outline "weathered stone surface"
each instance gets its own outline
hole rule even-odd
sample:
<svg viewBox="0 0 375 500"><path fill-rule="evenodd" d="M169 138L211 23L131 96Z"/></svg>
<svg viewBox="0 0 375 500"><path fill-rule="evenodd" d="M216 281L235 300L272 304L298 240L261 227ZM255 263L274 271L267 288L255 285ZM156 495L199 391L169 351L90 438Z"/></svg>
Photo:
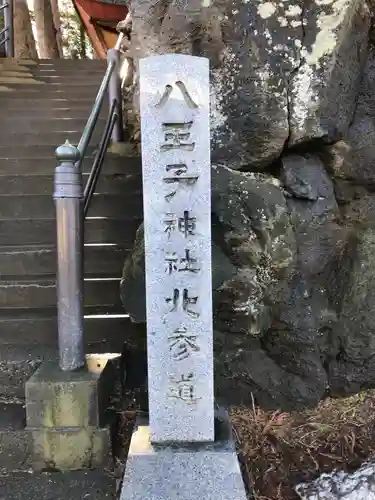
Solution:
<svg viewBox="0 0 375 500"><path fill-rule="evenodd" d="M44 362L40 366L26 383L25 387L26 399L26 414L28 427L83 427L103 425L107 399L113 379L113 374L107 374L111 369L111 364L109 363L97 373L86 370L82 370L71 372L62 372L54 362Z"/></svg>
<svg viewBox="0 0 375 500"><path fill-rule="evenodd" d="M296 491L302 500L375 500L375 464L373 461L363 465L360 469L353 473L346 473L343 471L335 471L329 474L322 474L315 482L308 484L301 484L296 487Z"/></svg>
<svg viewBox="0 0 375 500"><path fill-rule="evenodd" d="M110 445L110 437L109 428L105 427L105 414L114 381L113 372L109 358L116 359L116 355L108 354L106 363L101 355L97 360L94 372L90 372L86 369L70 372L62 372L56 362L43 362L26 384L26 418L27 428L31 433L33 459L32 464L34 470L52 469L57 470L74 470L99 467L108 465ZM90 355L89 365L92 369L94 355Z"/></svg>
<svg viewBox="0 0 375 500"><path fill-rule="evenodd" d="M289 146L319 138L330 141L339 139L347 131L355 111L357 93L365 60L370 22L368 5L362 0L331 0L323 1L315 0L311 2L303 1L303 36L300 46L298 67L290 79L289 92L290 130Z"/></svg>
<svg viewBox="0 0 375 500"><path fill-rule="evenodd" d="M82 427L99 425L101 416L99 406L99 375L83 370L71 372L62 372L55 363L45 363L41 364L31 378L25 384L27 425L32 428L48 427Z"/></svg>
<svg viewBox="0 0 375 500"><path fill-rule="evenodd" d="M215 0L206 6L196 0L181 3L167 0L163 2L132 0L131 7L133 21L130 54L136 59L155 53L178 52L207 56L211 59L212 118L212 157L214 163L220 163L234 169L262 169L279 156L285 147L318 139L333 141L346 132L354 114L356 96L366 53L370 17L366 2L359 0L296 1L288 0L281 3L237 0L233 1Z"/></svg>
<svg viewBox="0 0 375 500"><path fill-rule="evenodd" d="M282 163L281 178L287 190L291 195L287 201L289 209L291 213L291 222L297 229L317 219L321 222L339 218L339 210L335 197L333 184L331 179L328 175L321 160L315 156L310 154L303 155L305 156L295 155L286 156L282 158Z"/></svg>
<svg viewBox="0 0 375 500"><path fill-rule="evenodd" d="M224 167L215 167L212 174L212 208L217 227L216 231L223 236L222 249L227 252L238 271L232 280L226 282L217 293L215 318L218 323L225 322L231 331L249 333L256 335L268 328L271 321L269 300L273 287L286 270L293 265L296 255L295 238L289 220L287 206L278 180L269 176L236 172Z"/></svg>
<svg viewBox="0 0 375 500"><path fill-rule="evenodd" d="M87 427L85 428L71 428L59 429L49 428L32 430L33 454L33 469L37 471L48 470L53 469L57 471L88 469L109 465L110 441L109 428L98 429L97 427Z"/></svg>
<svg viewBox="0 0 375 500"><path fill-rule="evenodd" d="M359 391L367 386L371 386L375 375L375 365L374 358L375 344L374 340L375 334L374 326L375 322L375 230L364 228L356 233L359 241L350 267L348 266L342 270L342 279L346 285L344 290L340 314L340 320L337 324L334 332L340 346L338 356L329 364L331 392L335 394L347 394Z"/></svg>
<svg viewBox="0 0 375 500"><path fill-rule="evenodd" d="M329 367L339 352L339 340L334 332L339 320L343 292L346 287L341 270L348 270L357 242L353 216L347 226L343 226L334 194L332 182L319 160L311 155L307 158L295 156L284 159L284 174L285 186L276 178L262 174L237 172L225 167L212 167L212 213L215 264L215 248L227 264L219 267L221 274L216 282L217 270L213 272L214 282L215 367L216 395L233 402L249 402L249 393L253 392L258 402L267 407L293 408L316 404L330 390ZM125 265L122 292L125 308L139 321L145 321L143 310L138 307L144 299L144 274L142 233L139 229L135 250ZM295 217L291 211L292 204L298 201L301 205L300 213L310 215L303 218ZM366 216L372 211L368 200ZM297 181L303 179L303 186Z"/></svg>
<svg viewBox="0 0 375 500"><path fill-rule="evenodd" d="M360 88L356 110L353 122L350 127L345 139L332 146L330 149L332 156L332 167L336 176L363 184L373 186L375 183L375 169L374 165L375 149L375 96L373 91L375 84L375 52L373 47L370 48Z"/></svg>
<svg viewBox="0 0 375 500"><path fill-rule="evenodd" d="M315 404L324 395L350 393L374 383L375 367L371 361L375 351L371 341L373 298L371 262L375 224L374 182L375 178L375 140L374 97L375 69L374 32L369 38L370 10L375 3L358 0L288 0L281 3L252 0L248 2L215 0L206 6L195 0L183 4L170 0L163 2L133 0L131 4L133 19L132 48L135 59L152 53L177 52L208 56L211 62L212 207L213 265L222 257L223 262L213 271L216 392L227 400L249 403L251 391L263 406L293 408ZM133 253L125 265L121 291L123 302L134 320L144 322L144 271L142 237L140 232Z"/></svg>

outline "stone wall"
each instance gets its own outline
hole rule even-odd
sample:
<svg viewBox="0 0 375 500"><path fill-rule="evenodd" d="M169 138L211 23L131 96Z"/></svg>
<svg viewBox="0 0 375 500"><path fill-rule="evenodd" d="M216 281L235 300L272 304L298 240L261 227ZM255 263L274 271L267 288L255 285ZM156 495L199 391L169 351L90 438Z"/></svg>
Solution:
<svg viewBox="0 0 375 500"><path fill-rule="evenodd" d="M374 385L375 372L375 46L373 42L372 15L375 5L363 0L286 0L279 2L256 0L213 0L207 3L196 0L186 0L186 5L176 1L132 0L133 31L130 52L135 61L144 55L174 51L206 56L211 59L212 101L212 180L214 288L217 393L230 402L250 403L252 394L263 407L290 409L313 405L326 395L346 395ZM135 321L145 322L142 234L140 230L133 255L125 265L121 298ZM138 95L135 90L134 101L136 111Z"/></svg>

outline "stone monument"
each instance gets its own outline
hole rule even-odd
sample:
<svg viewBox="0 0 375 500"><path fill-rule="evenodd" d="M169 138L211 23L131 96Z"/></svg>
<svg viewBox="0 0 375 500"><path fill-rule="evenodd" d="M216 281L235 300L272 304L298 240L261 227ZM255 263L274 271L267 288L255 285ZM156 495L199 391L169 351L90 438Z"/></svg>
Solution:
<svg viewBox="0 0 375 500"><path fill-rule="evenodd" d="M242 500L246 498L227 415L223 410L214 409L211 253L211 215L209 109L209 59L177 54L148 57L140 61L140 96L142 147L147 319L149 398L149 421L138 421L131 442L122 491L122 500L165 499L188 496Z"/></svg>

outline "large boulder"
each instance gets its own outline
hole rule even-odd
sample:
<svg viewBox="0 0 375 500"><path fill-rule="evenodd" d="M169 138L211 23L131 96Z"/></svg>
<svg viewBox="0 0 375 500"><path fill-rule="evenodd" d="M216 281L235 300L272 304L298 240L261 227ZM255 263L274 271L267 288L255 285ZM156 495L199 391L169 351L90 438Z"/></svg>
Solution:
<svg viewBox="0 0 375 500"><path fill-rule="evenodd" d="M375 378L375 229L371 227L361 229L356 233L359 241L349 266L345 267L342 271L343 294L340 306L340 313L339 322L335 325L334 333L339 346L339 350L335 358L331 360L329 367L330 385L332 394L344 395L357 392L367 387L373 386Z"/></svg>
<svg viewBox="0 0 375 500"><path fill-rule="evenodd" d="M213 270L215 346L215 375L217 395L227 401L249 403L251 392L264 407L293 408L316 404L329 388L326 361L336 354L338 347L332 337L332 329L337 320L336 311L332 308L326 286L335 276L342 262L348 242L348 233L333 220L337 215L337 207L332 201L332 182L319 170L320 162L312 156L307 159L302 157L286 160L284 164L292 164L297 171L313 165L317 167L317 175L310 180L321 184L314 195L312 186L308 189L309 199L298 199L303 204L319 203L322 193L326 196L323 210L315 210L316 218L302 232L293 227L289 206L293 190L287 193L281 182L274 177L258 173L245 173L218 166L212 168ZM133 253L125 263L122 284L122 301L133 320L145 322L145 294L143 234L140 228ZM297 235L305 254L299 256ZM310 256L309 237L313 248ZM333 217L327 217L328 207Z"/></svg>
<svg viewBox="0 0 375 500"><path fill-rule="evenodd" d="M282 2L251 0L213 0L207 3L196 0L181 2L174 0L131 0L133 23L131 54L137 63L139 58L158 53L179 52L210 57L211 65L213 162L235 169L263 169L280 156L283 148L317 139L334 140L346 132L355 112L355 102L366 53L370 17L366 2L362 0L286 0Z"/></svg>
<svg viewBox="0 0 375 500"><path fill-rule="evenodd" d="M374 92L375 84L375 52L372 47L369 52L357 101L357 106L353 122L343 140L338 142L329 149L332 155L331 162L334 173L338 178L347 179L372 188L375 186L375 167L374 163L375 153L375 96Z"/></svg>
<svg viewBox="0 0 375 500"><path fill-rule="evenodd" d="M370 19L369 2L361 0L286 0L282 2L254 0L213 0L209 3L198 0L131 0L131 10L133 18L130 52L136 62L142 57L156 53L177 52L210 57L211 66L212 207L215 375L217 395L228 401L250 403L252 396L264 407L290 409L316 404L325 395L344 395L374 384L375 376L374 312L375 294L373 275L375 246L375 152L373 144L375 137L375 59L369 29ZM132 254L125 263L121 289L122 300L133 321L145 323L145 289L143 231L140 227Z"/></svg>
<svg viewBox="0 0 375 500"><path fill-rule="evenodd" d="M354 115L357 95L366 58L370 23L370 15L368 4L363 0L303 0L303 35L299 56L300 64L291 77L289 90L290 130L289 146L313 139L336 140L345 135Z"/></svg>

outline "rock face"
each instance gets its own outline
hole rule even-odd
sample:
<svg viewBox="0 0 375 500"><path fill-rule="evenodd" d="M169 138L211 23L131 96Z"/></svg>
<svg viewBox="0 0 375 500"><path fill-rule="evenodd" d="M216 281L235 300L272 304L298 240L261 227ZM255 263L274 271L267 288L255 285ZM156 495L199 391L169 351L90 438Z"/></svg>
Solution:
<svg viewBox="0 0 375 500"><path fill-rule="evenodd" d="M375 463L371 462L364 465L356 472L349 474L342 471L335 471L330 474L322 474L317 480L310 484L301 484L295 489L302 500L375 500Z"/></svg>
<svg viewBox="0 0 375 500"><path fill-rule="evenodd" d="M369 10L364 0L286 0L282 2L253 0L213 0L207 3L196 0L181 2L173 0L131 0L133 24L131 53L136 60L149 54L176 51L209 57L211 62L213 161L234 169L264 169L281 154L286 147L321 138L331 141L346 133L354 113L357 93L366 54L369 28Z"/></svg>
<svg viewBox="0 0 375 500"><path fill-rule="evenodd" d="M250 403L252 394L263 407L293 409L315 404L326 395L345 395L375 384L375 316L375 197L375 51L370 16L372 3L361 0L286 0L281 3L256 0L223 0L178 2L173 0L132 0L133 27L131 49L135 62L145 55L174 51L209 57L211 62L212 100L212 201L215 352L217 394L230 402ZM125 263L121 291L124 306L135 322L145 322L145 293L143 234L140 227L132 256Z"/></svg>

